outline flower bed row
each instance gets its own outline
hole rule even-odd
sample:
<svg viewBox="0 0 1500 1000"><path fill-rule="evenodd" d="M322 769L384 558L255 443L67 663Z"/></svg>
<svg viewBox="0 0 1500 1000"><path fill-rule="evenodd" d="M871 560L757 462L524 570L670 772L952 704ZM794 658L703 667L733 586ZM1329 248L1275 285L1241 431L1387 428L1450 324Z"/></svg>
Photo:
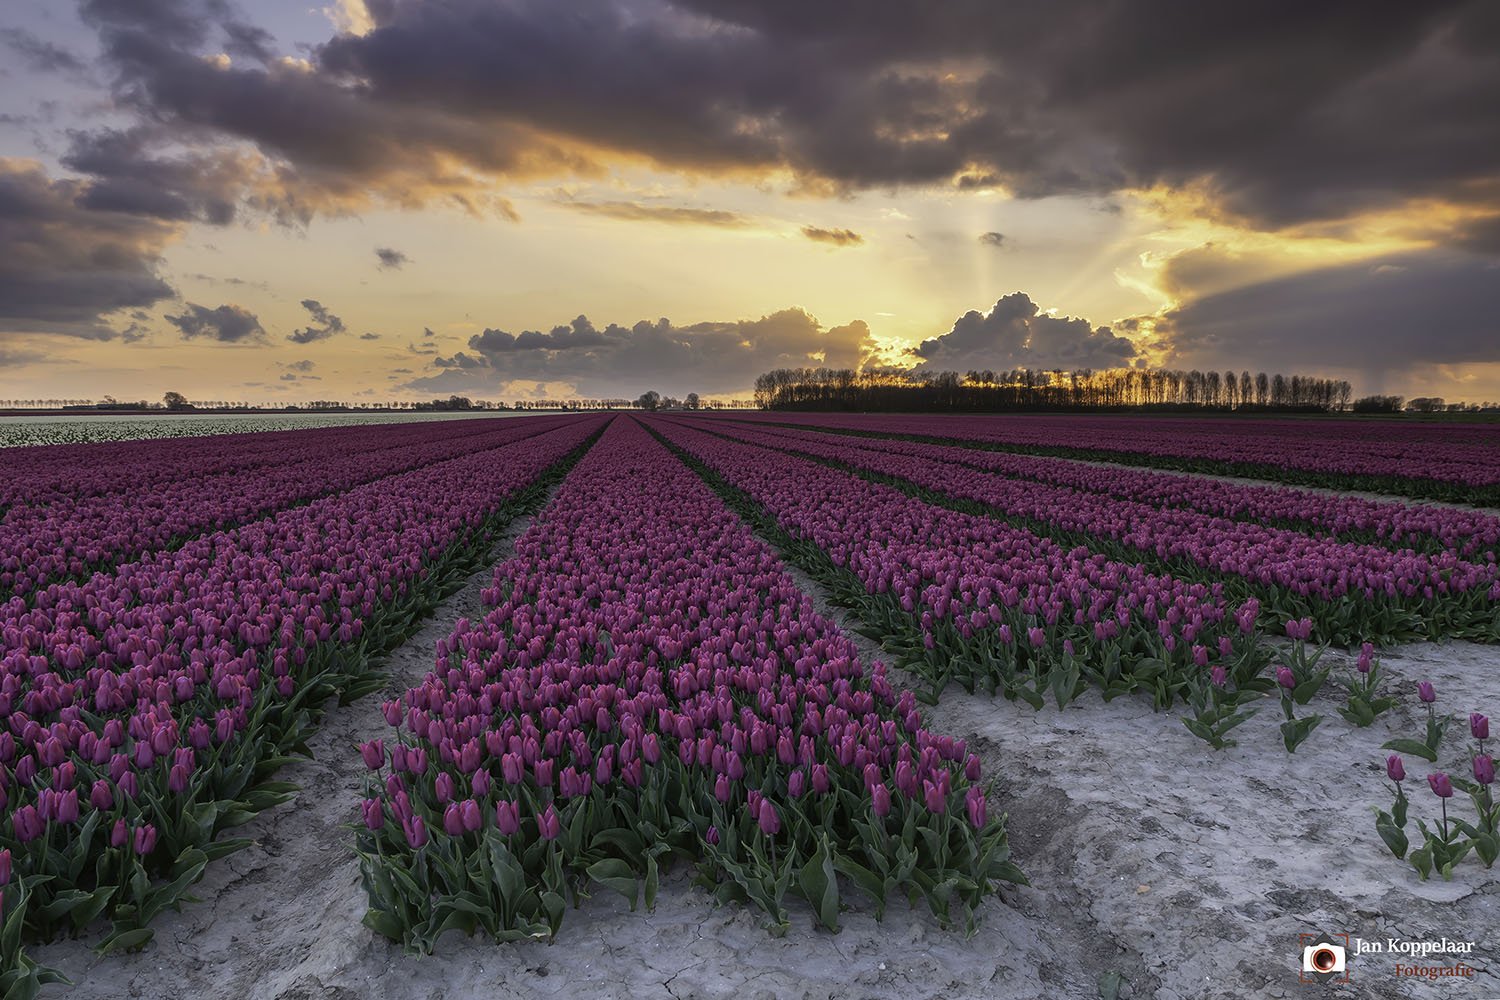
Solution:
<svg viewBox="0 0 1500 1000"><path fill-rule="evenodd" d="M153 438L65 445L38 445L0 449L0 466L7 474L0 482L0 510L18 504L39 505L89 496L135 490L177 480L185 480L254 468L272 468L290 458L412 443L474 433L476 427L466 419L236 433L222 432L204 436ZM248 427L258 422L255 418L242 418Z"/></svg>
<svg viewBox="0 0 1500 1000"><path fill-rule="evenodd" d="M1161 508L1115 497L995 475L967 466L821 437L792 440L742 425L713 424L716 433L881 475L916 488L925 499L971 501L977 511L994 513L1069 543L1085 544L1121 559L1159 561L1161 568L1186 579L1239 579L1239 596L1255 596L1283 621L1312 618L1317 639L1348 645L1368 639L1390 641L1420 635L1494 641L1500 638L1500 566L1463 560L1451 553L1430 555L1338 541L1177 508Z"/></svg>
<svg viewBox="0 0 1500 1000"><path fill-rule="evenodd" d="M246 454L244 464L230 471L152 483L127 491L92 495L40 505L15 505L0 520L0 598L28 594L45 583L65 577L80 578L131 557L180 543L195 535L256 519L288 507L459 456L495 448L555 428L566 418L537 418L455 429L451 423L426 425L427 435L402 434L403 443L392 445L380 431L324 439L307 435L276 464L265 466L259 448Z"/></svg>
<svg viewBox="0 0 1500 1000"><path fill-rule="evenodd" d="M1391 548L1413 548L1436 555L1450 551L1462 557L1494 562L1500 542L1500 517L1486 511L1317 493L1288 486L1264 486L1156 471L1096 465L1065 459L975 449L894 438L856 440L890 454L910 455L965 465L1000 475L1103 494L1162 507L1180 507L1208 514L1311 532L1329 532L1344 541L1379 543ZM762 432L795 440L815 440L839 433L827 427L798 428L747 421ZM847 445L849 436L838 438Z"/></svg>
<svg viewBox="0 0 1500 1000"><path fill-rule="evenodd" d="M1220 665L1239 687L1266 689L1271 685L1261 674L1270 657L1257 637L1258 601L1231 606L1221 585L1188 582L1111 559L1080 546L1071 548L995 519L951 510L812 460L707 433L684 424L654 419L648 425L687 455L803 568L823 582L840 602L855 608L873 636L903 654L903 664L930 681L932 698L950 681L1021 697L1039 708L1047 691L1062 705L1092 683L1108 698L1143 688L1164 708Z"/></svg>
<svg viewBox="0 0 1500 1000"><path fill-rule="evenodd" d="M25 970L20 940L80 929L105 914L115 923L103 947L136 947L148 940L151 916L180 899L208 862L243 845L215 836L289 796L291 788L265 780L303 741L319 704L332 693L348 699L378 686L367 661L409 634L445 590L487 556L496 531L520 509L536 504L548 480L578 457L606 421L587 416L530 439L380 481L143 559L87 581L47 587L29 607L13 597L0 617L0 845L11 866L0 965Z"/></svg>
<svg viewBox="0 0 1500 1000"><path fill-rule="evenodd" d="M820 425L862 434L899 435L1000 449L1241 476L1340 489L1364 490L1500 507L1500 433L1492 425L1434 424L1364 421L1136 417L1042 416L797 414L780 412L751 418L798 425Z"/></svg>
<svg viewBox="0 0 1500 1000"><path fill-rule="evenodd" d="M651 905L661 865L674 858L698 862L698 880L721 901L742 901L763 910L777 934L788 928L787 895L805 898L816 922L836 930L841 892L852 884L883 906L893 896L923 897L941 919L965 926L993 881L1021 879L1008 859L1003 820L990 809L977 764L961 742L924 730L911 695L895 696L880 665L862 665L852 644L815 611L769 550L705 485L631 419L620 419L569 476L483 595L493 609L475 626L465 620L439 646L435 671L385 711L396 739L360 748L373 772L358 843L370 902L369 927L424 951L446 930L483 931L501 940L556 934L568 903L600 885Z"/></svg>

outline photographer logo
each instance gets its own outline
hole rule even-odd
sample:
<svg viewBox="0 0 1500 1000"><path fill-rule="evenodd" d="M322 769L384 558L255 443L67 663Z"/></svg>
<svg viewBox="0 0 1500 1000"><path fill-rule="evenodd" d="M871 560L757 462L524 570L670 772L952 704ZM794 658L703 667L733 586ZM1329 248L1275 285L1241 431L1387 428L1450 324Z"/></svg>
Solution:
<svg viewBox="0 0 1500 1000"><path fill-rule="evenodd" d="M1301 957L1298 982L1306 984L1345 983L1349 981L1348 960L1349 934L1299 934Z"/></svg>

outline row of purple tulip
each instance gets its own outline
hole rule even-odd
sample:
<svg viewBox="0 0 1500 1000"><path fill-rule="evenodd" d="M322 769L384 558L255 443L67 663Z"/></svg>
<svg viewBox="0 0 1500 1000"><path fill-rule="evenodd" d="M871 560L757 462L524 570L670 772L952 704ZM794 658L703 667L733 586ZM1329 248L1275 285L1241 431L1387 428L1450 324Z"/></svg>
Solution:
<svg viewBox="0 0 1500 1000"><path fill-rule="evenodd" d="M1257 600L1230 605L1220 584L1184 581L1078 547L1070 548L1005 522L925 502L897 489L789 453L709 434L685 423L653 419L651 426L746 496L794 540L812 546L812 561L829 560L828 582L838 588L840 576L850 578L852 590L843 595L888 643L914 623L921 631L908 663L941 685L952 678L968 687L1000 685L1041 705L1017 675L1046 678L1060 702L1072 697L1085 679L1101 685L1109 695L1135 687L1129 672L1138 671L1164 704L1183 681L1213 665L1231 666L1239 684L1257 678L1267 658L1256 646Z"/></svg>
<svg viewBox="0 0 1500 1000"><path fill-rule="evenodd" d="M223 434L60 445L43 445L0 449L0 465L7 473L0 481L0 509L21 504L32 506L96 495L132 491L178 480L191 480L254 468L272 469L292 456L301 457L311 454L336 454L369 448L376 440L390 447L432 439L434 434L460 436L473 430L466 421L456 420L271 431L247 434Z"/></svg>
<svg viewBox="0 0 1500 1000"><path fill-rule="evenodd" d="M1137 501L1158 507L1180 507L1212 515L1330 533L1351 541L1378 541L1393 548L1410 547L1437 552L1449 550L1462 557L1494 562L1500 541L1500 516L1481 510L1322 493L1294 487L1249 484L1161 471L1094 464L1059 458L1000 452L887 437L876 440L838 435L837 441L876 448L890 454L909 455L965 465L1000 475ZM753 425L767 433L800 441L826 439L837 434L832 428L815 424L803 430L754 420Z"/></svg>
<svg viewBox="0 0 1500 1000"><path fill-rule="evenodd" d="M249 456L244 467L214 474L156 482L128 491L84 496L43 505L16 505L0 516L0 595L27 594L51 581L69 577L80 578L131 557L182 542L201 533L260 518L281 509L460 456L499 447L555 427L568 418L540 418L535 421L501 421L485 430L468 422L443 422L421 425L426 434L393 446L378 430L328 439L304 439L276 465L266 466Z"/></svg>
<svg viewBox="0 0 1500 1000"><path fill-rule="evenodd" d="M240 845L214 836L287 797L291 790L266 780L288 750L301 745L318 705L331 694L356 695L379 682L368 673L368 658L404 637L456 575L471 571L522 494L603 428L604 417L579 417L539 435L390 477L120 566L111 573L42 588L29 604L16 597L0 607L0 850L9 850L22 892L29 893L27 937L44 936L112 914L117 925L107 942L139 945L150 932L140 925L164 903L150 893L180 896L208 860ZM148 892L146 874L171 876L165 888Z"/></svg>
<svg viewBox="0 0 1500 1000"><path fill-rule="evenodd" d="M768 548L694 475L630 418L620 418L572 472L483 593L492 610L476 625L464 620L438 647L437 665L422 683L385 707L393 738L360 747L372 774L360 843L371 906L367 924L424 951L446 929L482 930L502 940L556 932L566 902L597 882L636 900L644 883L649 906L659 866L674 857L699 863L700 880L720 899L750 902L785 930L787 893L807 899L816 921L836 928L840 880L874 896L879 907L893 894L922 893L940 917L964 924L994 880L1021 877L1006 859L1003 822L987 800L976 759L961 742L924 729L910 693L897 697L879 664L862 664L852 643L814 609Z"/></svg>
<svg viewBox="0 0 1500 1000"><path fill-rule="evenodd" d="M1500 602L1500 568L1493 562L1472 563L1450 552L1433 555L1340 541L1179 508L1166 508L1102 494L1005 477L919 454L894 453L883 446L867 447L852 439L822 436L792 439L751 426L716 422L707 426L734 439L842 463L907 482L942 497L973 501L988 509L1053 530L1076 534L1092 546L1115 541L1126 547L1116 554L1142 553L1172 562L1178 574L1191 576L1197 568L1208 572L1209 578L1236 577L1251 584L1269 611L1286 620L1313 617L1321 639L1349 643L1369 638L1393 639L1418 630L1432 636L1454 635L1491 641L1500 639L1494 625Z"/></svg>
<svg viewBox="0 0 1500 1000"><path fill-rule="evenodd" d="M1378 421L1279 419L1233 419L1052 415L998 416L793 414L780 412L755 419L826 426L865 432L904 434L974 442L1016 450L1034 449L1053 454L1066 453L1162 466L1237 472L1298 481L1456 499L1472 496L1492 499L1500 482L1500 432L1493 425Z"/></svg>

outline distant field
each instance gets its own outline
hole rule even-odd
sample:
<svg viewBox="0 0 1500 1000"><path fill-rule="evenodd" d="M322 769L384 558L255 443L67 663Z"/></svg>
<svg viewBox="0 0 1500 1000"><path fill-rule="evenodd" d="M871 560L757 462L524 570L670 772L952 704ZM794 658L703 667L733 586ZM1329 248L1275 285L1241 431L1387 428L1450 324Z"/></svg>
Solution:
<svg viewBox="0 0 1500 1000"><path fill-rule="evenodd" d="M400 412L276 414L187 414L154 416L76 415L0 417L0 448L56 444L73 444L350 426L462 419L504 418L524 415L517 411L482 411L478 412Z"/></svg>

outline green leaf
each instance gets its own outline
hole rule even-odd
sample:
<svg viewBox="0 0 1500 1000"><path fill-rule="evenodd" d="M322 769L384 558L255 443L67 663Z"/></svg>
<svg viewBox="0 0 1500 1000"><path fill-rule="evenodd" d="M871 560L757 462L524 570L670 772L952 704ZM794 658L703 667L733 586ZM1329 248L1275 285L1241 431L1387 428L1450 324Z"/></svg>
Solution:
<svg viewBox="0 0 1500 1000"><path fill-rule="evenodd" d="M383 910L369 909L361 920L363 924L375 932L391 940L399 942L404 938L404 926L393 914Z"/></svg>
<svg viewBox="0 0 1500 1000"><path fill-rule="evenodd" d="M1400 859L1404 856L1408 848L1408 840L1405 834L1392 820L1388 814L1381 812L1376 823L1377 832L1396 858Z"/></svg>
<svg viewBox="0 0 1500 1000"><path fill-rule="evenodd" d="M624 861L616 858L606 858L589 866L586 871L589 877L604 886L618 892L626 898L632 911L636 908L640 890L639 880L631 866Z"/></svg>
<svg viewBox="0 0 1500 1000"><path fill-rule="evenodd" d="M798 874L798 882L801 893L813 907L819 923L835 933L839 930L838 923L839 904L837 884L826 835L819 838L817 849Z"/></svg>
<svg viewBox="0 0 1500 1000"><path fill-rule="evenodd" d="M1401 738L1391 740L1382 744L1382 748L1396 751L1400 753L1416 756L1435 763L1437 758L1436 752L1420 741L1409 739Z"/></svg>

